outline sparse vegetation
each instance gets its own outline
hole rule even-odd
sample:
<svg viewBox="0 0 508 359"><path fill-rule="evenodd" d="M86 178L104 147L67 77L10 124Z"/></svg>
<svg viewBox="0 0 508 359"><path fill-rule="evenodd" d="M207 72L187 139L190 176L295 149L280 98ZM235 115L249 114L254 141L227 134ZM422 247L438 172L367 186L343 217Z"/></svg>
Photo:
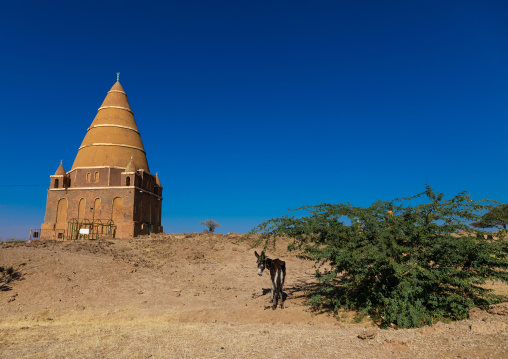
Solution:
<svg viewBox="0 0 508 359"><path fill-rule="evenodd" d="M21 279L21 274L19 271L12 267L6 267L0 266L0 291L7 291L11 290L11 288L10 284L12 281Z"/></svg>
<svg viewBox="0 0 508 359"><path fill-rule="evenodd" d="M359 310L361 314L369 314L385 326L392 323L402 328L419 327L443 319L454 320L466 318L471 307L484 307L507 298L495 295L483 286L487 279L508 282L508 261L505 243L499 238L485 239L484 232L470 227L468 223L480 220L484 212L493 210L492 200L473 201L464 191L445 201L443 194L436 194L428 185L425 191L414 196L387 201L377 201L367 208L355 207L348 203L315 205L303 207L296 210L308 212L307 216L290 217L286 216L267 221L252 230L249 234L262 233L253 245L264 243L265 248L272 242L275 247L277 237L284 236L293 239L288 248L302 250L305 257L330 266L328 270L316 271L322 285L314 291L309 303L316 306L327 306L336 312L342 308ZM414 202L421 203L414 206L407 205Z"/></svg>
<svg viewBox="0 0 508 359"><path fill-rule="evenodd" d="M5 240L5 243L24 243L27 241L23 239L10 238Z"/></svg>
<svg viewBox="0 0 508 359"><path fill-rule="evenodd" d="M205 226L206 228L207 226L208 231L213 233L214 232L216 228L220 227L220 224L214 220L210 219L208 219L204 221L200 221L200 224Z"/></svg>
<svg viewBox="0 0 508 359"><path fill-rule="evenodd" d="M287 358L302 358L311 355L322 358L349 357L389 357L412 358L455 357L501 358L506 352L508 317L500 314L505 306L499 305L496 310L482 313L485 317L414 330L380 331L368 317L358 324L351 324L355 311L342 310L337 314L343 321L337 321L326 311L314 312L302 304L308 298L307 291L318 285L316 278L312 278L313 263L300 258L299 253L287 251L288 238L279 238L277 250L268 253L285 260L288 266L288 275L285 285L286 309L276 311L263 310L269 302L270 285L268 279L258 277L253 252L247 243L239 243L241 236L204 233L158 234L123 240L93 241L34 241L25 245L6 245L0 248L3 268L23 268L23 282L14 281L10 283L12 290L0 292L0 336L2 358L62 358L66 357L191 358L258 358L269 353L278 353ZM485 285L500 294L508 294L508 285L489 281Z"/></svg>

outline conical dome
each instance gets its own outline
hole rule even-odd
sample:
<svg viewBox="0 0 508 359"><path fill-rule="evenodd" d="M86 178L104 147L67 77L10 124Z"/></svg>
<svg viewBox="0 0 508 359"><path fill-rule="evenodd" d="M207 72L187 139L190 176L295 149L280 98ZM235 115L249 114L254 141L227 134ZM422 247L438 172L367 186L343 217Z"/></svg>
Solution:
<svg viewBox="0 0 508 359"><path fill-rule="evenodd" d="M125 172L136 172L137 170L136 166L132 157L131 158L131 159L129 163L125 169Z"/></svg>
<svg viewBox="0 0 508 359"><path fill-rule="evenodd" d="M125 92L118 80L112 87L108 93L89 129L79 149L71 170L77 168L100 167L110 167L125 168L125 164L129 162L132 156L138 168L149 172L148 164L143 144L131 109Z"/></svg>
<svg viewBox="0 0 508 359"><path fill-rule="evenodd" d="M55 173L55 176L61 175L65 175L66 173L64 167L62 163L62 160L60 164L60 165L57 169Z"/></svg>

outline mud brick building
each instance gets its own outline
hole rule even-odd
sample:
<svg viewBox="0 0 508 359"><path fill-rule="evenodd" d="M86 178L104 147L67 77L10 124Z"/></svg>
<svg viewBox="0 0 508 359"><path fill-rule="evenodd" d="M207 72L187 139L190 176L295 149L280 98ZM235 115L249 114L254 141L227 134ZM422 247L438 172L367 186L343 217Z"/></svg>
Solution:
<svg viewBox="0 0 508 359"><path fill-rule="evenodd" d="M58 233L61 238L78 238L80 227L93 228L107 223L115 238L128 238L142 234L162 232L161 219L162 197L162 187L158 176L150 172L145 150L126 94L117 77L117 82L112 86L92 123L88 129L71 169L67 173L62 163L51 177L50 187L48 191L45 219L41 232Z"/></svg>

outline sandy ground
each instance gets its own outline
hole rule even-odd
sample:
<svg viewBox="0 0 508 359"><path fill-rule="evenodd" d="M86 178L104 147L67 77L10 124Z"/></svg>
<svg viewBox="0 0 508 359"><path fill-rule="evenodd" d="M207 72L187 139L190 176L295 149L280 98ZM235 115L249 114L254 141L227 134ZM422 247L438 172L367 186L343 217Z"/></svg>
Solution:
<svg viewBox="0 0 508 359"><path fill-rule="evenodd" d="M252 358L256 357L285 358L508 358L508 306L494 314L478 311L465 321L411 330L381 330L368 320L358 324L351 324L353 313L338 313L338 318L327 312L317 312L304 305L307 290L316 285L314 264L298 258L296 253L287 252L283 243L268 256L286 260L287 274L284 292L287 296L285 309L268 310L270 282L268 274L258 277L254 252L246 242L238 243L239 235L182 234L178 235L165 235L127 240L61 242L35 242L28 244L0 244L0 266L14 268L19 277L0 290L0 358L9 358ZM507 285L489 283L497 292L507 294Z"/></svg>

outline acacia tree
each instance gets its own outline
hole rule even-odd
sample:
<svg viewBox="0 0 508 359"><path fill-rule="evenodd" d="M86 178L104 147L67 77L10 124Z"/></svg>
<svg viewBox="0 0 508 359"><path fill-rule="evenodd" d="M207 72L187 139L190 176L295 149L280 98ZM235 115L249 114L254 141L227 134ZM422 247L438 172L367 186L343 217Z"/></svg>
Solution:
<svg viewBox="0 0 508 359"><path fill-rule="evenodd" d="M208 219L204 221L200 221L200 224L206 226L208 229L208 231L213 233L216 228L221 226L220 225L220 224L214 220L210 219Z"/></svg>
<svg viewBox="0 0 508 359"><path fill-rule="evenodd" d="M480 220L471 224L473 226L477 228L502 228L507 231L508 217L508 204L500 204L483 215Z"/></svg>
<svg viewBox="0 0 508 359"><path fill-rule="evenodd" d="M328 264L329 270L318 270L316 274L322 286L312 292L309 304L319 306L328 305L335 311L341 308L356 309L361 315L367 313L379 320L381 325L395 324L400 327L417 327L435 322L440 319L465 319L471 307L488 305L505 299L480 286L489 278L508 282L508 257L500 239L485 240L482 231L473 229L467 223L478 220L484 211L493 208L490 200L474 201L464 191L446 200L443 194L436 194L429 185L425 191L414 196L387 201L378 201L366 208L352 206L348 203L324 204L303 207L294 211L308 212L306 216L291 217L285 216L267 221L252 230L249 234L261 233L254 246L264 243L265 248L272 242L275 247L277 237L283 236L293 238L288 248L301 250L304 256L315 261ZM408 205L414 202L421 203L414 206Z"/></svg>

